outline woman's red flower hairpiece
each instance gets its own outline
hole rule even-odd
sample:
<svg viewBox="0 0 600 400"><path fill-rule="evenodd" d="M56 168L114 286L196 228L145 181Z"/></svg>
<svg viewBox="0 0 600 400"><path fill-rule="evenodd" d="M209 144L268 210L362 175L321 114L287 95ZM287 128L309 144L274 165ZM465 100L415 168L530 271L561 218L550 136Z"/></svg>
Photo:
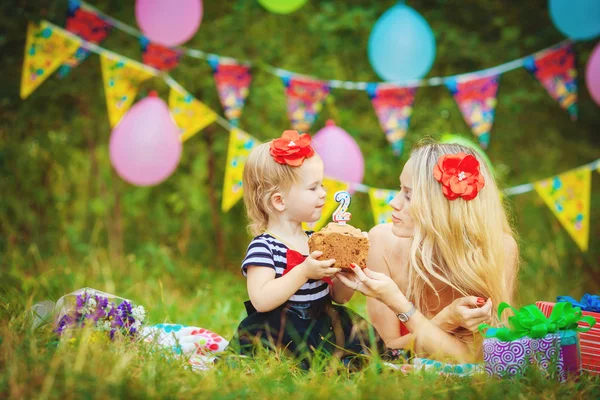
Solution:
<svg viewBox="0 0 600 400"><path fill-rule="evenodd" d="M311 141L311 138L309 134L300 134L296 131L292 130L285 130L281 137L272 141L270 145L270 154L278 164L285 164L294 167L301 166L305 158L309 158L314 155L314 151L310 145Z"/></svg>
<svg viewBox="0 0 600 400"><path fill-rule="evenodd" d="M468 155L462 152L455 154L448 154L440 157L433 173L436 180L442 184L443 193L447 199L454 200L460 197L467 201L474 199L485 184L485 180L480 171L480 165L477 159L472 155Z"/></svg>

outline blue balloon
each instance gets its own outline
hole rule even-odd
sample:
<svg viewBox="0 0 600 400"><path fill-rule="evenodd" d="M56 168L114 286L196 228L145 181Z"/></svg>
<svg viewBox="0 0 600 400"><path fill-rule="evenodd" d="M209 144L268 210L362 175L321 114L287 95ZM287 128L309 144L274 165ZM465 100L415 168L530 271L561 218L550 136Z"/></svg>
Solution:
<svg viewBox="0 0 600 400"><path fill-rule="evenodd" d="M405 81L423 78L428 73L435 59L436 51L436 42L432 31L426 20L416 11L412 8L403 4L398 4L386 11L376 22L370 34L368 45L368 55L371 65L379 77L388 81Z"/></svg>
<svg viewBox="0 0 600 400"><path fill-rule="evenodd" d="M600 35L600 0L549 0L549 10L550 16L556 28L567 37L579 40L588 40Z"/></svg>

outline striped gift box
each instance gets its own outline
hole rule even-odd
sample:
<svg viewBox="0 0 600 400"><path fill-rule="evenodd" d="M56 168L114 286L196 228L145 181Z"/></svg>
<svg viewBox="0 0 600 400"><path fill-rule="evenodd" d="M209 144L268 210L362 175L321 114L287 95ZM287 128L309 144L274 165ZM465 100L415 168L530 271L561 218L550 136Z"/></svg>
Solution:
<svg viewBox="0 0 600 400"><path fill-rule="evenodd" d="M582 369L593 373L600 374L600 313L583 311L583 316L592 316L596 321L596 325L589 331L584 333L580 333L580 342L582 362ZM555 303L551 302L539 301L535 303L547 318L551 313ZM584 323L578 323L582 327L587 327L588 325Z"/></svg>

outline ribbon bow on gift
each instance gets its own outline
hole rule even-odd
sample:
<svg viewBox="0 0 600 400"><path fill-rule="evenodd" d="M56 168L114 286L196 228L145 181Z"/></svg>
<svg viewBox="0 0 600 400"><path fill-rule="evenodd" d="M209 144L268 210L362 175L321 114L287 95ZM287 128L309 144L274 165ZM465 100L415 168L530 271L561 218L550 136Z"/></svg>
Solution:
<svg viewBox="0 0 600 400"><path fill-rule="evenodd" d="M295 267L303 262L307 257L298 252L294 250L288 249L286 253L287 266L283 273L285 275L289 272ZM327 277L320 279L330 285L333 285L333 281Z"/></svg>
<svg viewBox="0 0 600 400"><path fill-rule="evenodd" d="M572 304L573 306L581 308L582 311L596 312L600 312L600 296L596 295L592 295L587 293L582 296L581 303L569 296L557 296L557 302L567 302Z"/></svg>
<svg viewBox="0 0 600 400"><path fill-rule="evenodd" d="M596 321L593 317L589 316L584 317L580 308L573 307L571 303L563 302L556 304L550 316L546 317L536 305L529 305L518 310L503 301L498 308L498 316L500 320L503 311L509 308L514 311L514 315L508 318L508 327L494 328L487 324L480 324L479 330L485 338L490 338L494 337L502 341L513 341L521 338L525 336L532 338L541 338L550 333L554 333L560 330L575 330L579 332L587 332L594 326ZM577 327L580 321L587 323L590 327Z"/></svg>

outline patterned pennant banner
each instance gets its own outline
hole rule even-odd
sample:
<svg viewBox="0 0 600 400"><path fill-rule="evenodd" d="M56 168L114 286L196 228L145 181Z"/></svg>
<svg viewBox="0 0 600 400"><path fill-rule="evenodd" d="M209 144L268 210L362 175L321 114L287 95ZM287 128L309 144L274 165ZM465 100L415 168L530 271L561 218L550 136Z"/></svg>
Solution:
<svg viewBox="0 0 600 400"><path fill-rule="evenodd" d="M145 69L138 63L112 54L102 53L100 56L101 62L101 66L110 125L114 127L128 110L135 98L140 84L154 75Z"/></svg>
<svg viewBox="0 0 600 400"><path fill-rule="evenodd" d="M583 252L587 251L589 241L591 178L591 170L588 166L579 168L536 183L534 185L535 189L555 215Z"/></svg>
<svg viewBox="0 0 600 400"><path fill-rule="evenodd" d="M481 147L485 149L489 145L490 139L490 133L494 120L497 94L499 83L499 75L492 76L462 81L451 79L445 83L457 103L465 121L471 128L478 140Z"/></svg>
<svg viewBox="0 0 600 400"><path fill-rule="evenodd" d="M24 61L21 80L20 97L25 99L44 81L58 68L60 64L75 52L79 46L79 42L69 37L62 32L50 26L44 21L39 26L32 23L28 24Z"/></svg>
<svg viewBox="0 0 600 400"><path fill-rule="evenodd" d="M548 50L532 56L527 57L524 62L524 67L537 78L553 99L559 102L560 106L568 112L572 120L576 120L578 116L577 101L577 82L576 84L577 72L575 66L575 58L573 48L571 44L566 44L559 47Z"/></svg>
<svg viewBox="0 0 600 400"><path fill-rule="evenodd" d="M227 160L224 181L222 201L222 212L228 212L243 196L242 179L244 166L251 150L255 147L260 144L260 141L246 133L236 128L230 130L230 135L228 147Z"/></svg>
<svg viewBox="0 0 600 400"><path fill-rule="evenodd" d="M182 55L182 52L178 50L169 48L159 44L150 42L146 37L140 38L140 43L142 50L142 59L143 63L159 70L167 72L173 69L177 66Z"/></svg>
<svg viewBox="0 0 600 400"><path fill-rule="evenodd" d="M180 138L183 142L188 139L204 128L212 123L217 119L217 115L207 106L195 98L190 94L184 91L179 91L172 88L169 95L169 108L176 123L180 130L181 134Z"/></svg>
<svg viewBox="0 0 600 400"><path fill-rule="evenodd" d="M83 9L79 0L69 0L68 5L68 14L66 24L66 29L70 32L89 42L96 44L100 43L108 36L111 31L112 27L109 22L104 19L95 12L91 10ZM90 52L82 46L78 48L74 55L68 58L63 65L59 68L58 75L61 78L67 76L71 70L77 66L87 58Z"/></svg>
<svg viewBox="0 0 600 400"><path fill-rule="evenodd" d="M313 230L318 231L328 223L331 222L330 217L339 205L334 199L335 193L339 191L347 191L349 187L349 184L325 177L323 181L324 188L327 193L326 198L321 217L318 221L308 224L304 222L303 226L305 230ZM351 209L349 209L350 213Z"/></svg>
<svg viewBox="0 0 600 400"><path fill-rule="evenodd" d="M369 188L369 196L371 204L375 225L391 222L392 209L389 204L392 200L398 193L398 190L393 190L373 188Z"/></svg>
<svg viewBox="0 0 600 400"><path fill-rule="evenodd" d="M249 92L249 87L252 77L250 71L250 66L237 63L232 60L227 60L211 57L208 61L213 73L219 97L221 103L226 117L233 126L238 126L242 111Z"/></svg>
<svg viewBox="0 0 600 400"><path fill-rule="evenodd" d="M413 108L414 99L416 88L412 87L385 87L384 85L370 84L367 87L367 92L371 100L380 124L386 135L386 138L391 145L394 155L399 156L402 154L404 147L404 141L408 128Z"/></svg>
<svg viewBox="0 0 600 400"><path fill-rule="evenodd" d="M319 81L287 77L283 77L282 80L286 89L288 116L292 124L292 128L301 132L308 132L316 119L319 111L322 109L323 102L329 93L330 89L327 83Z"/></svg>

